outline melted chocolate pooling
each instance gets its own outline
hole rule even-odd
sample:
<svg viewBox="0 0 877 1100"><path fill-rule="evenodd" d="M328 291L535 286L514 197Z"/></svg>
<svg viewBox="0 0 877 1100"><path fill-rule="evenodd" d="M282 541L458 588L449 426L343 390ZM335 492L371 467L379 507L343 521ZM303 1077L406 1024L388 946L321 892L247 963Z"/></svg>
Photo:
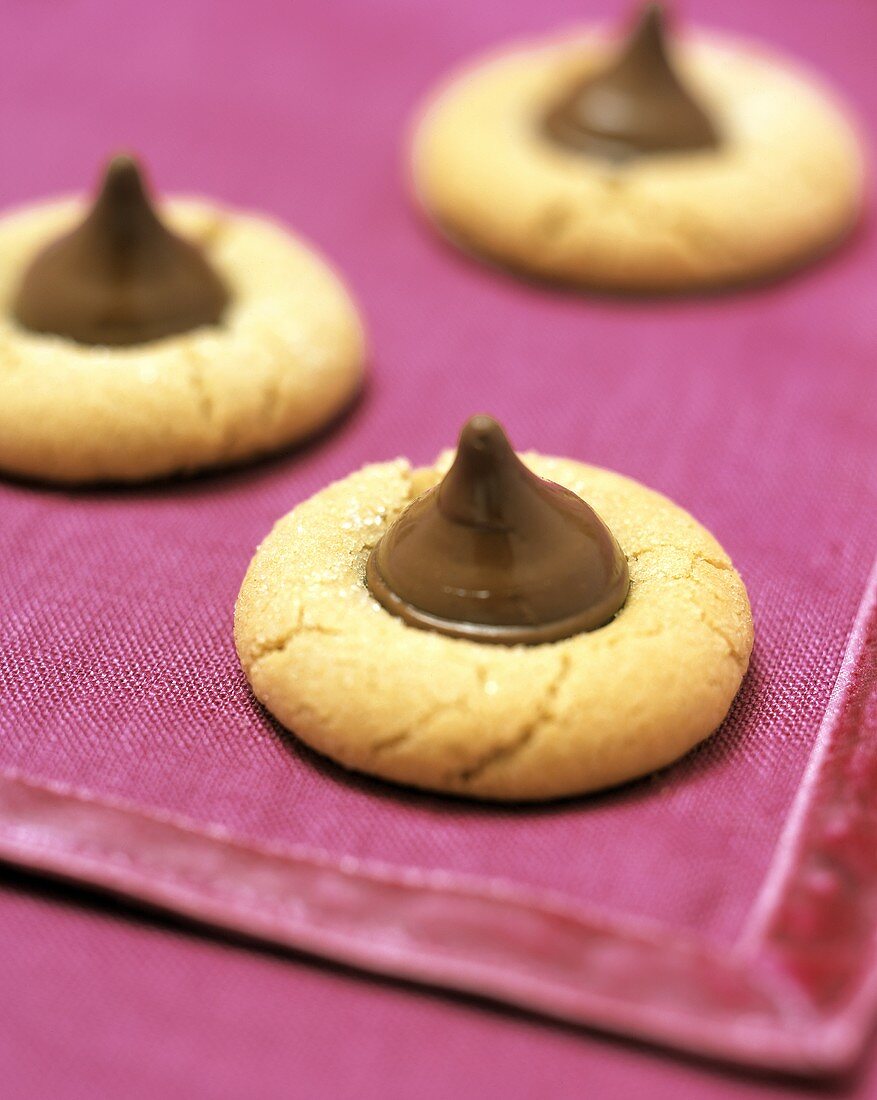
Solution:
<svg viewBox="0 0 877 1100"><path fill-rule="evenodd" d="M414 501L390 527L369 556L366 579L371 592L386 609L413 626L483 642L512 645L549 642L603 626L613 618L626 600L629 582L627 562L613 535L593 510L571 491L536 476L519 460L499 424L488 416L475 416L463 427L454 463L443 480Z"/></svg>
<svg viewBox="0 0 877 1100"><path fill-rule="evenodd" d="M626 159L637 155L689 151L715 148L719 143L719 135L710 118L693 98L675 71L668 52L663 12L659 5L649 3L615 59L605 69L581 81L551 110L545 121L546 132L557 142L574 150L610 159Z"/></svg>
<svg viewBox="0 0 877 1100"><path fill-rule="evenodd" d="M27 330L64 336L85 345L134 345L220 323L229 299L228 291L199 248L170 231L158 217L147 194L139 166L133 158L120 154L109 162L99 195L82 224L41 251L26 270L13 305L14 316Z"/></svg>

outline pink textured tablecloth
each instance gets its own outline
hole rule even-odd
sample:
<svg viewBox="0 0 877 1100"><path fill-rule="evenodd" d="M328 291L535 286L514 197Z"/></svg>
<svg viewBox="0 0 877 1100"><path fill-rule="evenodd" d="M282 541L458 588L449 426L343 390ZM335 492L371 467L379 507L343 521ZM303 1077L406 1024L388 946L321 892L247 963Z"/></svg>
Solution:
<svg viewBox="0 0 877 1100"><path fill-rule="evenodd" d="M575 298L516 283L455 255L422 225L406 196L404 137L414 106L448 68L496 42L599 15L594 1L414 2L100 4L6 2L0 46L0 200L5 206L92 182L99 162L117 145L140 151L160 188L204 193L279 216L316 243L348 277L370 328L372 380L361 404L334 432L295 454L230 474L132 491L61 492L14 484L0 485L0 589L3 598L0 733L0 853L18 863L102 885L197 918L385 972L478 991L561 1016L748 1062L802 1069L841 1069L856 1058L871 1008L877 901L876 767L869 754L872 627L865 598L876 544L877 276L868 226L828 262L774 287L704 301L635 303ZM757 626L753 667L724 729L675 768L614 793L541 809L496 809L408 793L343 773L276 727L253 701L233 655L231 606L252 550L277 517L324 484L373 459L430 460L475 410L499 416L516 444L608 466L669 494L715 532L747 580ZM433 1074L454 1094L435 1045L442 1039L463 1080L502 1082L507 1095L567 1094L592 1074L607 1088L671 1094L694 1071L591 1035L332 971L89 912L16 884L0 904L0 938L9 959L0 1015L18 1095L114 1094L135 1066L166 1095L277 1095L294 1075L303 1095L334 1094L329 1067L341 1041L356 1047L360 1097L391 1083L401 1096ZM767 41L816 65L849 97L867 127L877 111L871 47L877 20L871 0L691 0L691 19ZM580 976L563 976L584 935L599 943ZM505 930L489 973L477 964L494 920ZM277 899L301 888L310 908L290 916ZM795 799L819 739L808 803ZM418 941L392 922L393 912L411 914ZM732 1096L743 1085L714 1077L715 1096ZM209 889L193 868L211 867ZM654 960L672 959L669 980Z"/></svg>

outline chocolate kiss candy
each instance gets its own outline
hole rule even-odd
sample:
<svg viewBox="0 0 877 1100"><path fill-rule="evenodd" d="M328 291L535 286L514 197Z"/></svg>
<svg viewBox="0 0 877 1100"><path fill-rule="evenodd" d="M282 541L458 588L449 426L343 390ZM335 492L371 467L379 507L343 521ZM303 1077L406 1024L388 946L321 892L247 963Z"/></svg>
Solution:
<svg viewBox="0 0 877 1100"><path fill-rule="evenodd" d="M463 427L454 463L442 482L416 499L390 527L369 556L366 579L371 592L387 610L414 626L487 643L537 644L596 629L609 622L625 601L629 583L627 561L612 534L592 509L571 491L536 476L517 457L499 424L488 416L475 416Z"/></svg>
<svg viewBox="0 0 877 1100"><path fill-rule="evenodd" d="M577 84L549 114L545 121L546 130L554 140L576 150L613 159L622 159L641 154L687 151L717 147L720 140L710 119L688 92L675 72L668 55L662 9L657 3L646 6L638 23L615 59L607 68Z"/></svg>
<svg viewBox="0 0 877 1100"><path fill-rule="evenodd" d="M182 333L203 325L218 325L229 300L228 290L197 247L168 230L159 219L148 198L137 162L121 154L109 162L99 196L81 225L40 251L25 273L13 305L14 316L27 330L58 335L89 345L132 345Z"/></svg>

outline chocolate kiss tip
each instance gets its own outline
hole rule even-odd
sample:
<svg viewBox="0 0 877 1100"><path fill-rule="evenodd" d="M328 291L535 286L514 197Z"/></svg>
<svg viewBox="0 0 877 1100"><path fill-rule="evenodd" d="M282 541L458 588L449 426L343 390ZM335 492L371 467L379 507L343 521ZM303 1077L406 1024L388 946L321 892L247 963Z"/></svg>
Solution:
<svg viewBox="0 0 877 1100"><path fill-rule="evenodd" d="M105 174L108 178L117 178L132 175L139 178L142 171L138 160L132 153L123 150L114 154L107 163Z"/></svg>
<svg viewBox="0 0 877 1100"><path fill-rule="evenodd" d="M117 223L120 217L130 217L133 208L149 214L150 220L159 221L151 200L141 164L131 153L119 152L108 161L104 170L98 193L90 215L99 218L106 216L113 220L108 224Z"/></svg>
<svg viewBox="0 0 877 1100"><path fill-rule="evenodd" d="M501 529L511 523L521 489L529 485L527 471L515 453L501 425L489 415L476 415L466 423L460 433L455 460L437 491L437 506L445 516L457 523L483 529Z"/></svg>
<svg viewBox="0 0 877 1100"><path fill-rule="evenodd" d="M103 177L103 188L134 184L144 189L143 170L137 158L132 154L123 151L115 154L107 163Z"/></svg>
<svg viewBox="0 0 877 1100"><path fill-rule="evenodd" d="M460 433L461 442L465 440L475 445L482 445L492 440L508 441L500 424L487 414L476 414L467 421Z"/></svg>
<svg viewBox="0 0 877 1100"><path fill-rule="evenodd" d="M587 504L571 492L532 473L516 455L499 423L487 416L475 416L462 428L456 458L442 481L411 504L384 535L369 557L366 575L369 589L384 608L413 626L457 637L498 644L540 644L601 627L612 619L626 599L629 579L626 560L611 532Z"/></svg>
<svg viewBox="0 0 877 1100"><path fill-rule="evenodd" d="M18 323L31 331L65 337L85 345L130 346L181 334L202 326L219 324L229 301L229 292L200 249L167 228L152 205L137 158L124 151L113 156L106 165L98 195L86 217L75 229L44 247L25 271L11 309Z"/></svg>
<svg viewBox="0 0 877 1100"><path fill-rule="evenodd" d="M478 415L471 418L463 427L459 436L455 466L467 461L477 461L481 469L486 470L500 465L504 462L519 462L501 425L494 419L486 415Z"/></svg>
<svg viewBox="0 0 877 1100"><path fill-rule="evenodd" d="M638 52L654 55L666 55L667 21L666 9L659 3L647 3L642 8L626 41L624 52L629 55Z"/></svg>
<svg viewBox="0 0 877 1100"><path fill-rule="evenodd" d="M611 160L623 160L634 156L659 153L688 152L714 148L719 144L719 135L711 119L690 93L676 71L667 46L664 7L658 3L649 3L642 8L636 22L615 56L605 68L579 81L547 113L544 124L547 135L558 144L576 151Z"/></svg>
<svg viewBox="0 0 877 1100"><path fill-rule="evenodd" d="M640 17L640 21L643 26L648 26L653 30L662 31L666 18L666 11L663 4L656 2L650 2L643 5Z"/></svg>

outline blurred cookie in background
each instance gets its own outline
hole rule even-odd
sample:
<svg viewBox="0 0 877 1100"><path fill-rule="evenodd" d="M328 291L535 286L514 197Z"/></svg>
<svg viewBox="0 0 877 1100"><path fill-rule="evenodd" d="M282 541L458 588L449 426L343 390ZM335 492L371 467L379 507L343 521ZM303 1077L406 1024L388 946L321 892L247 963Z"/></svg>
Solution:
<svg viewBox="0 0 877 1100"><path fill-rule="evenodd" d="M674 34L660 5L648 4L627 34L613 38L596 28L498 51L450 81L427 107L417 127L413 155L414 186L422 206L441 230L463 249L516 272L582 288L623 292L690 292L766 279L804 264L838 243L855 223L862 204L863 164L859 141L843 109L808 71L756 45L709 34Z"/></svg>

